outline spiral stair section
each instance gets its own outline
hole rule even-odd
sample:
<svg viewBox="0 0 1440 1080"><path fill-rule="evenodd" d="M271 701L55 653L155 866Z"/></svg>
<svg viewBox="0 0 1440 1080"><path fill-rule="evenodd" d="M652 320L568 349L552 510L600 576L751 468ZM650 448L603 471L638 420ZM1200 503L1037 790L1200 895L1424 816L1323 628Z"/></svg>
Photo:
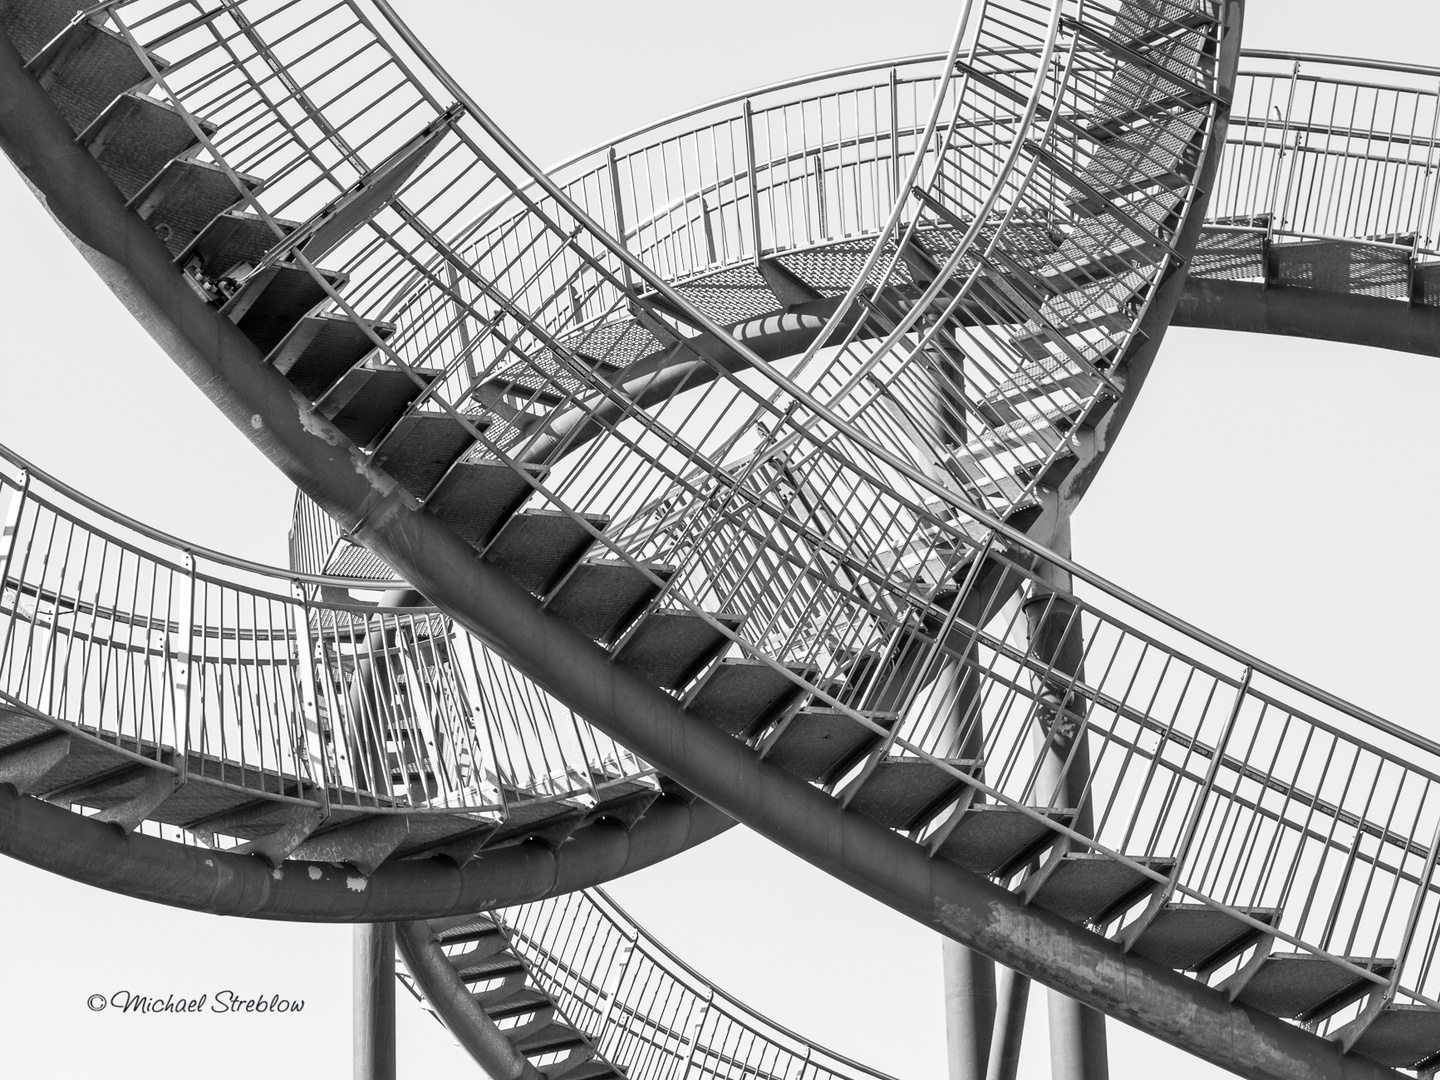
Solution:
<svg viewBox="0 0 1440 1080"><path fill-rule="evenodd" d="M601 166L553 179L536 170L382 4L73 5L5 2L0 139L62 225L181 365L302 489L296 561L320 572L270 596L262 620L194 619L226 604L181 558L141 604L90 592L111 564L83 544L39 542L22 515L52 513L19 478L5 571L14 656L6 709L6 783L99 813L62 821L33 800L12 800L5 850L53 866L32 836L73 827L100 850L118 825L169 824L228 848L227 873L265 857L267 898L244 913L307 918L461 918L523 897L467 893L463 867L520 848L507 866L549 858L537 896L593 883L559 867L594 828L629 845L665 807L708 817L638 845L653 860L724 826L721 810L942 933L1244 1075L1388 1075L1387 1066L1426 1070L1440 1043L1433 985L1436 747L1188 627L1067 560L1068 518L1119 431L1190 277L1385 301L1394 320L1427 326L1434 205L1402 185L1434 157L1434 94L1396 90L1417 112L1372 158L1401 196L1367 217L1343 197L1374 178L1346 170L1344 144L1383 136L1381 111L1321 123L1320 80L1292 71L1287 105L1311 101L1305 122L1238 98L1239 3L987 4L938 64L820 93L853 109L754 107L643 146L606 147ZM415 723L411 682L462 680L494 671L521 715L557 715L615 752L569 752L582 768L503 775L466 720ZM357 603L355 578L386 577L363 548L466 629L492 660L458 665L441 617ZM98 699L82 717L67 664L92 652L165 657L165 686L94 677ZM126 860L194 876L199 862L144 836L71 873L143 892ZM1229 157L1275 179L1243 189L1218 171L1228 105L1251 108ZM248 739L241 722L264 699L263 674L301 689ZM251 660L248 686L238 658L282 641L313 664ZM1204 201L1219 178L1236 202L1204 228ZM1275 216L1275 205L1308 188L1313 217ZM138 701L124 734L104 728L124 693ZM182 617L160 619L146 604L180 588ZM143 594L138 558L106 585ZM508 699L476 684L454 712Z"/></svg>

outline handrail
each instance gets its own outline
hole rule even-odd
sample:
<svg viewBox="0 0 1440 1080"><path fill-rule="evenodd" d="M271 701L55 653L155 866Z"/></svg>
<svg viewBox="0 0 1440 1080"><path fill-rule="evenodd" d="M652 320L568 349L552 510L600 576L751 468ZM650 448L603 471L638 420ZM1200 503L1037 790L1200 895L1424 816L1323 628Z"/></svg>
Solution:
<svg viewBox="0 0 1440 1080"><path fill-rule="evenodd" d="M398 583L393 579L370 580L311 574L258 562L222 552L178 537L140 521L83 493L41 468L4 444L0 442L0 458L39 479L47 486L107 521L179 551L217 564L285 582L298 582L309 585L337 586L362 590L375 589L393 590Z"/></svg>

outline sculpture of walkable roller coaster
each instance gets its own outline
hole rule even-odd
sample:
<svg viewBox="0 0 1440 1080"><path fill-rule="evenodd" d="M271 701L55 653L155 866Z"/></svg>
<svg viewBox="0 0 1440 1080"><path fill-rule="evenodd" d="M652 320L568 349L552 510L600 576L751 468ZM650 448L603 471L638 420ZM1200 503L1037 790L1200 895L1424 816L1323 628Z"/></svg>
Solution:
<svg viewBox="0 0 1440 1080"><path fill-rule="evenodd" d="M253 917L394 924L411 982L492 1077L874 1076L745 1011L668 954L592 887L703 841L737 821L948 938L947 975L984 980L991 961L1008 971L1000 1014L951 1052L961 1076L1014 1073L1005 999L1034 979L1071 998L1081 1057L1104 1013L1247 1077L1381 1077L1439 1062L1440 746L1238 651L1070 561L1068 520L1115 441L1172 321L1440 352L1435 71L1240 51L1242 0L1004 0L967 4L950 52L792 81L669 118L544 174L469 98L383 0L0 1L0 143L71 239L179 365L298 487L290 570L273 570L183 544L101 507L8 453L0 473L0 850L81 881L180 906Z"/></svg>

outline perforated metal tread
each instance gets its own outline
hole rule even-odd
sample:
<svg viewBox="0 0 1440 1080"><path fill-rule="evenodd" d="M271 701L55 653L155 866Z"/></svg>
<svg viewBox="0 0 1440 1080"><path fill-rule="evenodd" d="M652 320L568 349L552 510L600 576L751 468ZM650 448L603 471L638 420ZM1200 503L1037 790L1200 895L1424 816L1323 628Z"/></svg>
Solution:
<svg viewBox="0 0 1440 1080"><path fill-rule="evenodd" d="M1131 947L1131 951L1174 969L1200 972L1212 970L1242 952L1261 937L1264 931L1245 924L1225 913L1201 904L1167 904L1155 916ZM1274 908L1246 908L1240 910L1251 918L1273 927L1280 913Z"/></svg>
<svg viewBox="0 0 1440 1080"><path fill-rule="evenodd" d="M1041 820L1037 820L1023 811L1005 805L981 804L967 807L961 816L934 854L974 873L996 877L1007 877L1050 847L1060 835ZM1066 826L1074 819L1074 810L1038 809L1034 812L1044 818Z"/></svg>
<svg viewBox="0 0 1440 1080"><path fill-rule="evenodd" d="M133 198L173 159L189 152L200 144L184 117L170 107L143 95L128 93L115 99L82 134L79 141L89 149L107 175L127 200ZM214 126L201 122L201 128L208 134L215 132Z"/></svg>
<svg viewBox="0 0 1440 1080"><path fill-rule="evenodd" d="M1351 1052L1391 1068L1416 1068L1428 1065L1440 1055L1440 1012L1423 1005L1390 1005L1380 1012L1352 1045Z"/></svg>
<svg viewBox="0 0 1440 1080"><path fill-rule="evenodd" d="M294 330L304 316L327 299L326 285L309 271L290 264L276 264L249 275L236 293L222 307L222 313L229 317L263 354L268 355ZM342 288L346 277L336 272L319 271L320 277L333 289Z"/></svg>
<svg viewBox="0 0 1440 1080"><path fill-rule="evenodd" d="M104 28L94 19L87 19L73 26L41 51L32 62L31 70L72 129L78 134L91 124L113 100L127 91L149 82L149 73L130 45L118 35ZM155 64L162 71L165 65L160 61Z"/></svg>
<svg viewBox="0 0 1440 1080"><path fill-rule="evenodd" d="M202 228L195 238L181 253L177 261L183 266L190 266L197 258L204 274L212 278L226 276L239 267L253 267L288 234L298 227L297 223L280 219L275 220L274 225L255 214L237 211L228 211L215 217Z"/></svg>
<svg viewBox="0 0 1440 1080"><path fill-rule="evenodd" d="M803 708L788 719L765 741L765 758L808 781L827 783L841 775L880 740L880 735L843 713L827 708ZM895 726L898 716L885 713L863 713L871 722L887 732Z"/></svg>
<svg viewBox="0 0 1440 1080"><path fill-rule="evenodd" d="M423 500L441 479L449 468L457 462L475 442L474 436L463 426L448 415L437 413L413 413L404 417L386 436L376 453L375 462L414 496Z"/></svg>
<svg viewBox="0 0 1440 1080"><path fill-rule="evenodd" d="M690 695L685 707L733 736L749 737L781 714L805 693L802 687L764 661L746 658L726 658L712 670ZM791 665L788 670L799 678L812 682L818 675L816 669Z"/></svg>
<svg viewBox="0 0 1440 1080"><path fill-rule="evenodd" d="M216 165L182 158L172 161L131 200L132 208L151 225L173 256L178 256L192 244L208 224L237 205L243 197L230 175ZM260 185L254 177L239 176L240 184L251 192Z"/></svg>
<svg viewBox="0 0 1440 1080"><path fill-rule="evenodd" d="M333 422L344 435L359 446L366 446L394 425L409 406L436 377L433 373L418 373L420 384L406 372L389 369L361 367L350 370L319 404L319 413Z"/></svg>
<svg viewBox="0 0 1440 1080"><path fill-rule="evenodd" d="M514 1040L517 1049L528 1056L542 1054L587 1043L586 1037L574 1028L565 1023L550 1023L538 1031Z"/></svg>
<svg viewBox="0 0 1440 1080"><path fill-rule="evenodd" d="M561 511L537 509L522 511L509 519L486 550L485 557L504 571L520 585L536 595L544 595L580 560L596 541L591 529L603 531L610 519L603 515L580 515L580 521Z"/></svg>
<svg viewBox="0 0 1440 1080"><path fill-rule="evenodd" d="M624 561L603 559L582 562L566 577L547 602L548 608L588 637L603 644L609 644L628 627L660 590L650 575L667 582L674 572L674 568L657 564L646 564L649 575Z"/></svg>
<svg viewBox="0 0 1440 1080"><path fill-rule="evenodd" d="M1271 244L1269 251L1268 276L1276 284L1356 295L1365 295L1397 300L1409 300L1411 288L1411 260L1409 251L1360 242L1336 240Z"/></svg>
<svg viewBox="0 0 1440 1080"><path fill-rule="evenodd" d="M846 807L889 828L908 831L922 826L956 799L966 785L962 779L924 759L891 755L877 763L869 774L859 781L858 788ZM950 759L946 763L962 773L973 773L981 763L970 759Z"/></svg>
<svg viewBox="0 0 1440 1080"><path fill-rule="evenodd" d="M650 682L667 689L680 689L731 644L731 639L701 616L688 610L662 609L651 612L624 642L616 655L616 660L634 669ZM706 613L728 631L735 632L744 621L738 614Z"/></svg>
<svg viewBox="0 0 1440 1080"><path fill-rule="evenodd" d="M1379 985L1373 981L1344 970L1327 960L1307 953L1271 953L1244 982L1234 997L1236 1001L1282 1018L1309 1021L1324 1018L1356 1000ZM1379 958L1345 957L1348 963L1386 978L1394 971L1394 960ZM1221 986L1222 990L1233 992L1240 976L1234 976Z"/></svg>
<svg viewBox="0 0 1440 1080"><path fill-rule="evenodd" d="M303 316L270 354L268 360L303 396L313 401L320 397L348 371L361 362L374 348L373 341L360 326L348 318L323 314ZM384 323L368 323L370 328L382 341L394 335L394 325Z"/></svg>
<svg viewBox="0 0 1440 1080"><path fill-rule="evenodd" d="M1160 883L1131 866L1103 855L1088 853L1066 854L1033 895L1032 902L1074 922L1089 923L1105 921L1160 887ZM1138 855L1130 860L1161 875L1167 875L1175 868L1172 860Z"/></svg>
<svg viewBox="0 0 1440 1080"><path fill-rule="evenodd" d="M489 541L504 523L510 519L534 490L523 473L498 460L464 460L454 466L430 498L427 508L472 546L480 547ZM544 469L529 466L526 470L538 480L544 476Z"/></svg>

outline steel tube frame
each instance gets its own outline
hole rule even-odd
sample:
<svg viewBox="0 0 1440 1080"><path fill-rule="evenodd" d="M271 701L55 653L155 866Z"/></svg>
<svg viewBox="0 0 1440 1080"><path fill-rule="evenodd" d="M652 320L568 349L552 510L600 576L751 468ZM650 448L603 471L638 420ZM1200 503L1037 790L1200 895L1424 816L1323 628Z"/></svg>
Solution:
<svg viewBox="0 0 1440 1080"><path fill-rule="evenodd" d="M163 245L125 203L92 156L75 144L68 126L6 41L0 41L0 143L97 271L180 366L286 475L441 607L574 709L699 794L818 867L950 938L1217 1065L1259 1080L1289 1080L1297 1074L1327 1080L1397 1080L1399 1075L1266 1014L1228 1004L1219 992L1145 960L946 862L868 819L842 811L834 800L678 706L678 702L608 656L498 569L476 559L474 551L366 462L333 426L319 419L235 326L195 295L176 272ZM34 852L39 830L19 829L19 798L0 794L0 832L8 847L28 845L42 866L52 853ZM385 867L355 895L368 908L382 892L396 902L394 888L378 889ZM306 888L287 867L272 881L284 891ZM436 872L400 863L390 878ZM1178 300L1178 276L1162 290L1171 306ZM120 838L123 847L163 842L130 836ZM214 853L191 853L217 864L207 876L213 883L220 867ZM174 880L174 890L194 894L195 881ZM483 901L449 905L456 912L486 907ZM91 863L98 852L89 848L69 854ZM69 811L44 807L82 825Z"/></svg>

